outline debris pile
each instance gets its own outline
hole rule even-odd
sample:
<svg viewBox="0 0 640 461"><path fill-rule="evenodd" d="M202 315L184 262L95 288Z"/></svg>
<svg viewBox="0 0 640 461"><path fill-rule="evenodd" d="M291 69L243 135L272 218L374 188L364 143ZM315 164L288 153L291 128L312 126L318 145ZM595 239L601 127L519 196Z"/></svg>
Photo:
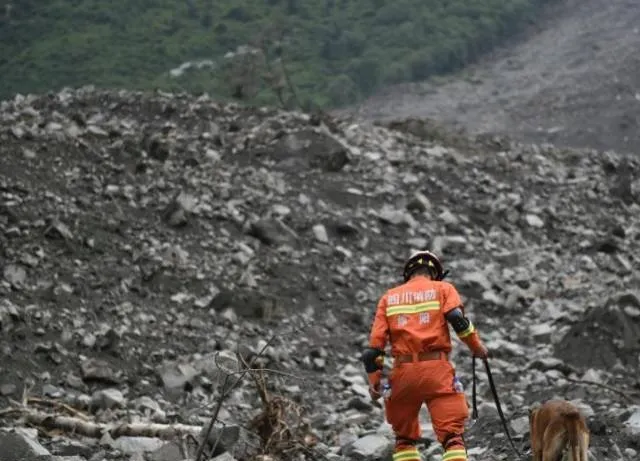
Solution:
<svg viewBox="0 0 640 461"><path fill-rule="evenodd" d="M0 103L0 313L2 427L0 443L34 458L47 453L61 460L144 459L172 461L193 457L201 435L219 406L207 453L218 459L357 459L373 461L387 455L393 442L381 409L370 402L359 357L379 295L400 278L402 263L412 250L428 247L441 254L493 356L492 367L516 441L527 449L527 406L556 395L580 403L592 429L592 453L600 460L634 459L640 449L639 308L640 215L638 182L617 188L618 176L638 178L639 161L614 154L521 145L502 138L468 139L416 128L417 120L396 122L393 127L373 126L354 120L217 103L204 96L99 91L89 87L38 96L20 96ZM503 459L510 456L485 376L479 375L480 418L467 434L471 460ZM470 354L459 342L452 357L464 383L470 383ZM436 461L442 451L425 419L423 456ZM251 365L245 380L235 380Z"/></svg>

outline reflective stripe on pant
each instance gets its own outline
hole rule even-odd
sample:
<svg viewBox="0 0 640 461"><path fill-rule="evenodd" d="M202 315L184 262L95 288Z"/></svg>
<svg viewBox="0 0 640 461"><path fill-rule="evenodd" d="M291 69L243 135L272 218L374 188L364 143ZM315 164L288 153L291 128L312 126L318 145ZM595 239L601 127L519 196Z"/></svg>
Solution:
<svg viewBox="0 0 640 461"><path fill-rule="evenodd" d="M464 447L454 447L456 448L446 450L442 457L442 461L467 461L466 451Z"/></svg>
<svg viewBox="0 0 640 461"><path fill-rule="evenodd" d="M453 436L461 436L464 432L464 424L469 415L469 411L464 393L457 393L453 388L454 370L450 362L446 360L431 360L427 361L399 364L394 367L389 378L391 386L391 397L385 401L385 412L387 420L394 430L396 437L412 440L420 439L421 433L418 414L424 402L427 406L431 417L433 429L441 445ZM451 456L459 456L459 450L465 450L461 437L459 442L446 447L447 452L451 452ZM407 449L406 444L399 440L396 446L396 453L401 449ZM463 458L446 457L447 461L467 458Z"/></svg>
<svg viewBox="0 0 640 461"><path fill-rule="evenodd" d="M419 451L414 447L399 447L401 448L396 447L393 456L393 461L421 461L421 457Z"/></svg>

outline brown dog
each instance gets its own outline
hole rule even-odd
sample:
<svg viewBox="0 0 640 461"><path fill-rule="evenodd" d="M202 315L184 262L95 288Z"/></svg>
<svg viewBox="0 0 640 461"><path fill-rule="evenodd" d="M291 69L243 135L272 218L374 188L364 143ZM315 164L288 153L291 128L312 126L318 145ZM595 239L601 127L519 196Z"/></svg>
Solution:
<svg viewBox="0 0 640 461"><path fill-rule="evenodd" d="M564 449L569 446L568 459L572 461L588 461L588 451L590 439L590 434L584 417L576 406L566 400L550 400L539 406L529 409L529 416L531 447L533 455L533 461L562 461Z"/></svg>

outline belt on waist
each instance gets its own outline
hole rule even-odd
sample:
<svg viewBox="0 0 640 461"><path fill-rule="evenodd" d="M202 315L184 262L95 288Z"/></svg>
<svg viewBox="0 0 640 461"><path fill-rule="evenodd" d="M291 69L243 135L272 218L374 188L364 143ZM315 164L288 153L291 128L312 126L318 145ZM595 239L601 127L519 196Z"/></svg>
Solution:
<svg viewBox="0 0 640 461"><path fill-rule="evenodd" d="M431 360L448 360L448 354L444 352L440 351L431 351L429 352L421 352L410 354L402 354L394 356L394 361L398 363L402 363L419 362Z"/></svg>

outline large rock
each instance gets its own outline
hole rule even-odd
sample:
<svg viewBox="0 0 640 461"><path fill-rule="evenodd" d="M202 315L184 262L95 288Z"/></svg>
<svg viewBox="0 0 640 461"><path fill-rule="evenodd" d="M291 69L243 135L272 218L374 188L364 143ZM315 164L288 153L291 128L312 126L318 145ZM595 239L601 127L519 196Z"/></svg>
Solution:
<svg viewBox="0 0 640 461"><path fill-rule="evenodd" d="M636 405L631 410L631 414L625 422L625 424L634 435L640 435L640 406Z"/></svg>
<svg viewBox="0 0 640 461"><path fill-rule="evenodd" d="M393 444L388 438L381 434L369 434L357 440L343 448L343 454L354 460L361 461L380 461L385 459L389 456L393 449Z"/></svg>
<svg viewBox="0 0 640 461"><path fill-rule="evenodd" d="M51 458L51 453L41 445L38 442L30 433L22 429L12 430L5 428L0 429L0 461L47 461Z"/></svg>
<svg viewBox="0 0 640 461"><path fill-rule="evenodd" d="M244 155L251 159L256 156L265 156L278 162L280 167L297 168L319 168L327 172L340 172L349 161L348 149L331 135L319 130L307 129L280 135L266 148L245 151Z"/></svg>
<svg viewBox="0 0 640 461"><path fill-rule="evenodd" d="M640 370L640 301L634 293L624 293L600 304L591 307L577 323L572 326L555 348L556 355L563 360L575 366L587 368L592 367L607 369L619 363L630 369Z"/></svg>

